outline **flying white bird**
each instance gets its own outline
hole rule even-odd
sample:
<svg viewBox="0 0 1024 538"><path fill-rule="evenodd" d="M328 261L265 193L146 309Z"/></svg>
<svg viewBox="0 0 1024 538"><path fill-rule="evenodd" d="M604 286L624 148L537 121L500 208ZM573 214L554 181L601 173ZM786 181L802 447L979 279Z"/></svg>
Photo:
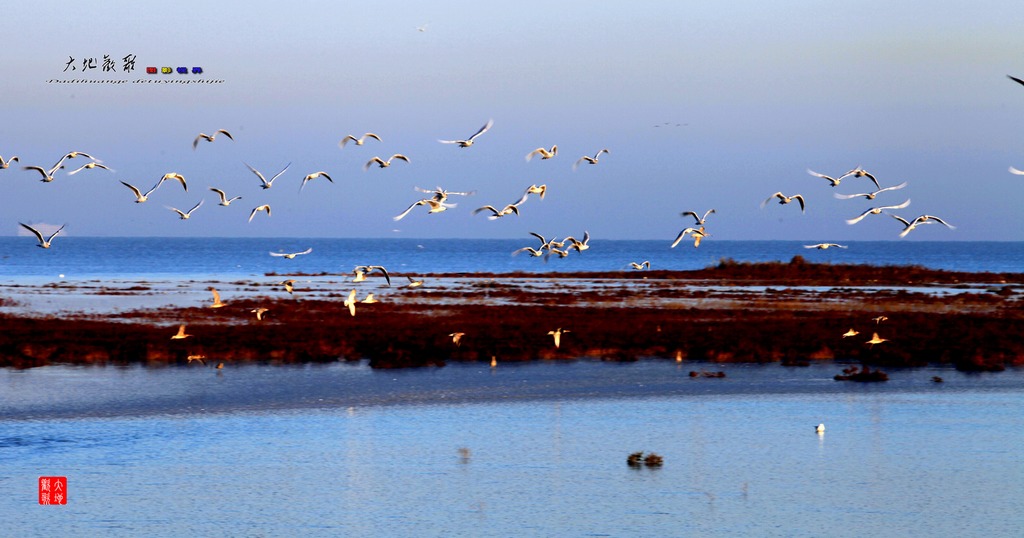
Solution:
<svg viewBox="0 0 1024 538"><path fill-rule="evenodd" d="M587 156L583 156L575 162L573 166L574 172L580 164L584 162L588 163L593 165L598 163L599 157L602 153L606 153L610 154L610 151L607 149L602 149L592 157Z"/></svg>
<svg viewBox="0 0 1024 538"><path fill-rule="evenodd" d="M356 302L357 304L356 296L357 292L354 288L347 297L343 303L344 306L348 307L350 313L353 318L356 314Z"/></svg>
<svg viewBox="0 0 1024 538"><path fill-rule="evenodd" d="M839 185L841 181L842 177L838 178L834 178L830 176L813 171L814 170L807 169L808 174L810 175L828 180L830 182L830 186L835 187Z"/></svg>
<svg viewBox="0 0 1024 538"><path fill-rule="evenodd" d="M193 149L195 150L200 140L205 140L209 142L213 142L217 134L223 134L230 139L233 140L233 136L227 131L222 129L216 131L213 135L208 135L204 133L200 133L193 141Z"/></svg>
<svg viewBox="0 0 1024 538"><path fill-rule="evenodd" d="M289 168L292 163L288 163L282 170L275 175L269 180L268 180L257 170L248 164L243 162L262 182L261 188L266 189L271 188L274 181L280 176Z"/></svg>
<svg viewBox="0 0 1024 538"><path fill-rule="evenodd" d="M543 200L546 193L547 188L546 184L538 185L534 184L527 188L524 192L522 196L518 201L512 204L518 206L527 201L529 194L538 194L540 199Z"/></svg>
<svg viewBox="0 0 1024 538"><path fill-rule="evenodd" d="M248 222L251 222L256 214L261 211L265 211L267 213L268 217L271 216L271 208L269 204L265 204L257 207L252 210L249 217Z"/></svg>
<svg viewBox="0 0 1024 538"><path fill-rule="evenodd" d="M858 165L856 168L849 171L838 178L840 180L846 177L851 176L856 178L865 177L869 178L876 186L879 190L881 188L876 178Z"/></svg>
<svg viewBox="0 0 1024 538"><path fill-rule="evenodd" d="M59 169L63 169L64 167L62 164L58 163L58 165L54 167L49 170L45 170L45 169L39 166L24 166L23 169L26 170L36 170L44 177L40 180L43 182L52 182L54 179L54 175Z"/></svg>
<svg viewBox="0 0 1024 538"><path fill-rule="evenodd" d="M380 137L373 133L366 133L358 138L352 135L348 135L339 142L340 147L344 148L346 144L350 141L354 141L356 146L362 146L367 138L372 138L377 140L382 141Z"/></svg>
<svg viewBox="0 0 1024 538"><path fill-rule="evenodd" d="M388 167L392 164L392 160L396 159L404 161L408 163L411 162L408 157L401 154L395 154L386 160L380 159L382 158L376 156L367 162L363 167L364 171L368 170L374 163L377 163L379 168L384 168Z"/></svg>
<svg viewBox="0 0 1024 538"><path fill-rule="evenodd" d="M179 218L182 220L186 220L190 218L191 214L203 204L203 200L200 200L198 203L186 212L184 212L176 208L168 206L168 210L169 209L179 214Z"/></svg>
<svg viewBox="0 0 1024 538"><path fill-rule="evenodd" d="M49 249L52 241L63 229L67 225L63 225L45 239L40 231L24 223L18 223L24 228L33 233L39 242L38 246L45 249Z"/></svg>
<svg viewBox="0 0 1024 538"><path fill-rule="evenodd" d="M509 204L500 210L496 209L494 206L486 205L476 209L473 212L474 215L486 210L492 212L492 215L486 217L490 220L494 220L513 213L519 216L519 211L517 206L513 204Z"/></svg>
<svg viewBox="0 0 1024 538"><path fill-rule="evenodd" d="M910 199L905 200L907 201L897 205L887 206L882 206L874 208L870 208L858 216L850 219L846 220L847 224L853 225L865 218L867 216L873 214L877 215L888 209L902 209L910 205Z"/></svg>
<svg viewBox="0 0 1024 538"><path fill-rule="evenodd" d="M844 194L834 193L833 196L838 199L850 199L859 197L863 197L870 200L875 198L880 193L888 191L901 189L908 185L906 181L898 185L884 188L882 188L870 193Z"/></svg>
<svg viewBox="0 0 1024 538"><path fill-rule="evenodd" d="M702 239L708 235L704 230L703 225L699 228L686 228L679 233L672 244L670 248L673 248L678 245L685 236L689 234L694 240L694 248L698 247Z"/></svg>
<svg viewBox="0 0 1024 538"><path fill-rule="evenodd" d="M219 195L221 201L220 201L219 205L224 206L228 206L234 201L242 198L242 196L236 196L232 198L228 198L225 192L217 188L210 187L209 189Z"/></svg>
<svg viewBox="0 0 1024 538"><path fill-rule="evenodd" d="M310 174L304 177L300 186L300 192L304 187L304 185L308 182L321 176L325 178L330 182L333 183L333 179L324 171L319 171Z"/></svg>
<svg viewBox="0 0 1024 538"><path fill-rule="evenodd" d="M1 155L0 157L0 169L5 169L9 167L10 163L15 162L19 162L20 158L17 156L13 156L9 158L6 162Z"/></svg>
<svg viewBox="0 0 1024 538"><path fill-rule="evenodd" d="M427 204L430 208L429 213L435 213L442 212L450 208L454 208L458 205L453 203L452 204L439 202L431 199L424 199L413 203L402 213L392 218L395 221L402 220L411 210L417 206Z"/></svg>
<svg viewBox="0 0 1024 538"><path fill-rule="evenodd" d="M300 255L303 255L311 253L313 249L309 247L307 250L299 252L287 253L280 253L270 252L269 255L276 257L282 257L286 259L293 259Z"/></svg>
<svg viewBox="0 0 1024 538"><path fill-rule="evenodd" d="M796 194L792 196L785 196L780 192L776 192L760 204L762 208L770 201L774 198L779 198L779 204L788 204L794 200L798 201L802 211L802 213L805 209L805 203L804 199L801 194Z"/></svg>
<svg viewBox="0 0 1024 538"><path fill-rule="evenodd" d="M184 190L187 192L187 186L185 178L181 174L171 172L173 173L167 173L163 175L160 181L161 182L168 180L174 180L179 181L182 185Z"/></svg>
<svg viewBox="0 0 1024 538"><path fill-rule="evenodd" d="M68 173L68 175L73 175L81 171L86 169L101 168L109 171L114 172L112 169L98 162L94 161L83 165L80 167Z"/></svg>
<svg viewBox="0 0 1024 538"><path fill-rule="evenodd" d="M557 151L558 149L557 145L553 145L550 151L542 147L534 150L527 154L525 158L528 162L532 159L534 155L540 155L542 160L546 160L551 158L557 155Z"/></svg>
<svg viewBox="0 0 1024 538"><path fill-rule="evenodd" d="M474 139L486 132L493 126L493 120L491 119L481 128L474 134L466 140L438 140L439 142L447 144L457 144L461 147L465 148L473 145Z"/></svg>
<svg viewBox="0 0 1024 538"><path fill-rule="evenodd" d="M143 194L138 188L126 182L122 181L120 182L127 187L132 190L136 197L135 203L142 203L148 201L148 196L154 192L162 183L162 180L155 185L150 190Z"/></svg>
<svg viewBox="0 0 1024 538"><path fill-rule="evenodd" d="M834 247L844 249L848 247L843 245L832 243L818 243L820 244L808 245L804 245L804 248L811 249L816 249L825 250Z"/></svg>
<svg viewBox="0 0 1024 538"><path fill-rule="evenodd" d="M693 217L697 226L702 226L705 224L706 220L710 214L714 214L716 212L715 209L710 209L705 212L703 216L699 216L695 211L690 211L682 212L680 216L685 216L689 215Z"/></svg>

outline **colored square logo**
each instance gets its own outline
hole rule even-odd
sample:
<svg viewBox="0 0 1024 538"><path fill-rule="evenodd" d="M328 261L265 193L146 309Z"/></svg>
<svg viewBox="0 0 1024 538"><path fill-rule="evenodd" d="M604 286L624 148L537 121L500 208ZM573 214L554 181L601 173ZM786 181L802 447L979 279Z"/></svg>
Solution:
<svg viewBox="0 0 1024 538"><path fill-rule="evenodd" d="M67 505L67 477L63 476L40 476L38 485L39 489L38 498L40 505Z"/></svg>
<svg viewBox="0 0 1024 538"><path fill-rule="evenodd" d="M146 73L149 74L156 74L158 71L156 67L147 67L146 69Z"/></svg>

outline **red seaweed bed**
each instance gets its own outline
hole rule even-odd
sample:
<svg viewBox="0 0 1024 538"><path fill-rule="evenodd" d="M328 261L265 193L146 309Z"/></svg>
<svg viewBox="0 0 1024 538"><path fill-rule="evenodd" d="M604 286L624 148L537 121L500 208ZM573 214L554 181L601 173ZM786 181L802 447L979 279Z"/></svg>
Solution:
<svg viewBox="0 0 1024 538"><path fill-rule="evenodd" d="M351 316L340 292L337 298L304 298L299 294L235 299L226 307L143 310L124 314L48 317L29 315L0 315L0 366L29 367L51 364L184 363L199 356L208 364L252 361L286 363L367 360L373 368L388 368L442 365L450 361L515 361L590 358L618 361L657 359L719 362L780 362L799 366L814 360L845 359L885 367L951 364L962 370L997 370L1024 363L1024 274L959 273L914 267L807 264L799 257L788 263L739 263L728 260L704 270L668 272L430 275L436 282L444 277L475 281L453 301L436 301L446 293L437 287L420 296L406 294L399 300L357 305L357 316ZM557 285L560 280L614 282L617 291ZM889 289L884 286L963 288L963 293L933 294ZM708 292L706 286L737 286L727 297ZM535 287L503 283L510 280L548 283L541 293ZM258 322L250 311L258 306L268 308L266 319ZM188 339L171 339L181 323L187 324ZM557 349L548 331L566 330ZM825 286L814 293L791 286ZM869 345L874 332L887 341ZM449 334L465 333L457 346ZM770 286L763 290L743 290L742 286ZM842 337L851 328L860 334Z"/></svg>

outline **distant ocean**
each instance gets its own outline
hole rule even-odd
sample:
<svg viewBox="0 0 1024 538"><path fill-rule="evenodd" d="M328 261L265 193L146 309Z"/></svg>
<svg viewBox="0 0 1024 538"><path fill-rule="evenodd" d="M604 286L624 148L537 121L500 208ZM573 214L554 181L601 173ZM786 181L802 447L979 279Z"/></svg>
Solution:
<svg viewBox="0 0 1024 538"><path fill-rule="evenodd" d="M711 266L726 258L744 262L787 261L798 255L811 262L887 265L918 265L930 268L974 272L1024 272L1024 242L983 242L855 241L844 244L849 248L821 250L803 248L807 241L705 241L698 249L685 241L672 250L665 240L591 240L589 249L581 253L573 251L567 258L552 257L546 262L527 253L511 256L516 249L540 244L534 239L351 239L237 238L112 238L58 237L50 249L36 248L34 239L26 237L1 237L0 242L0 279L64 278L183 278L260 276L269 272L348 273L357 265L381 265L399 273L526 272L630 271L629 262L651 261L651 269L690 270ZM297 252L312 248L312 253L291 259L270 256L269 252Z"/></svg>

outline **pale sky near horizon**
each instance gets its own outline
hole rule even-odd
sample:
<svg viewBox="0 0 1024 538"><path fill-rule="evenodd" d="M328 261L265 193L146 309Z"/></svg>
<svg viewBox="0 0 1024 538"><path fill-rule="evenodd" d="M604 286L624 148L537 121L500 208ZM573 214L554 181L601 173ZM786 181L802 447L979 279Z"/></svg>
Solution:
<svg viewBox="0 0 1024 538"><path fill-rule="evenodd" d="M869 208L912 200L900 216L938 215L957 227L921 226L907 240L1024 240L1024 176L1010 175L1008 166L1024 169L1024 88L1005 75L1024 77L1024 13L1015 2L935 2L923 9L881 1L849 5L794 0L782 2L514 2L280 2L214 3L188 1L154 5L112 1L83 8L61 1L5 6L0 156L22 159L0 173L0 235L15 235L19 222L64 224L72 236L379 237L529 238L528 232L612 239L671 239L692 222L679 212L717 209L706 224L711 240L792 239L811 241L896 240L902 226L890 216L872 215L852 227L843 222ZM91 153L116 171L87 170L46 183L25 165L50 166L71 149ZM908 182L907 188L881 194L874 200L836 200L832 194L870 192L874 186L864 178L846 178L834 189L806 169L836 176L859 165L876 175L883 187ZM419 207L398 223L391 219L423 196L412 187L476 190L472 197L451 196L457 207L435 215ZM528 185L544 183L549 189L544 201L531 197L515 215L490 222L473 208L515 202ZM142 205L119 180L147 189L168 171L184 174L190 190L166 182ZM806 214L795 205L759 204L776 190L807 198ZM468 149L436 142L470 136L491 117L495 126ZM203 75L147 75L147 66L202 66ZM291 161L289 171L265 191L243 161L271 175ZM81 71L83 58L115 58L117 72ZM412 162L362 171L366 160L404 153ZM191 147L197 133L229 130L235 137ZM384 139L338 148L342 137L369 131ZM523 159L532 149L560 147L551 160ZM244 198L221 208L211 185ZM218 84L150 84L135 80L223 80ZM316 179L298 192L303 175L323 169L335 182ZM571 165L602 148L611 150L595 165ZM118 80L124 84L58 84L48 80ZM166 207L185 209L206 200L187 222ZM246 222L251 209L266 202L274 212ZM121 57L135 54L135 71L124 73ZM78 69L63 71L70 56Z"/></svg>

